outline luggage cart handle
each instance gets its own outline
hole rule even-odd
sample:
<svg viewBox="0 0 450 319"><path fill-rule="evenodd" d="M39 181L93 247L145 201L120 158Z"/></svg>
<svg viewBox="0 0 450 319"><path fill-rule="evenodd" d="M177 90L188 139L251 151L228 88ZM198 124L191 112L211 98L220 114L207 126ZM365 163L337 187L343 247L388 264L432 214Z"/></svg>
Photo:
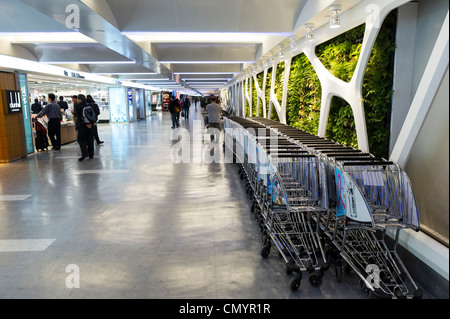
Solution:
<svg viewBox="0 0 450 319"><path fill-rule="evenodd" d="M345 161L341 163L344 166L373 166L371 165L385 166L394 165L394 163L389 161L376 161L370 162L372 161L354 162L347 162Z"/></svg>
<svg viewBox="0 0 450 319"><path fill-rule="evenodd" d="M278 154L277 157L280 158L312 158L317 156L313 154L312 154Z"/></svg>
<svg viewBox="0 0 450 319"><path fill-rule="evenodd" d="M336 157L334 158L341 157L360 157L371 156L373 155L369 153L355 152L343 152L339 153L330 153L325 156L332 157Z"/></svg>
<svg viewBox="0 0 450 319"><path fill-rule="evenodd" d="M370 161L370 162L374 161L378 162L382 162L382 160L378 158L368 157L362 157L364 156L358 157L353 157L349 155L350 156L345 156L335 157L334 160L337 161Z"/></svg>

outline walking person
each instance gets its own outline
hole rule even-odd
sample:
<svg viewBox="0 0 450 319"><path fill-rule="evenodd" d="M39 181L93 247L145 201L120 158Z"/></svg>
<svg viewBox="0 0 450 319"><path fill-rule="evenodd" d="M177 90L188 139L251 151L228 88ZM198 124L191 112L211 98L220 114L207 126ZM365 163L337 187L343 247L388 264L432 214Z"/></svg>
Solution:
<svg viewBox="0 0 450 319"><path fill-rule="evenodd" d="M174 129L175 127L179 127L179 123L177 119L178 112L177 109L179 110L179 106L177 102L175 101L173 96L171 95L169 99L170 99L170 102L168 108L171 115L172 125L172 127L170 128Z"/></svg>
<svg viewBox="0 0 450 319"><path fill-rule="evenodd" d="M53 147L52 150L60 150L61 146L61 122L62 118L61 109L59 105L55 101L56 97L53 93L48 94L48 99L49 103L45 107L44 109L39 112L36 118L41 118L45 115L47 115L48 121L48 134L50 138L51 143Z"/></svg>
<svg viewBox="0 0 450 319"><path fill-rule="evenodd" d="M77 103L74 108L74 110L77 120L76 124L78 133L77 138L80 148L81 152L81 156L78 161L83 161L88 156L91 160L94 156L94 146L93 127L95 124L95 114L93 118L88 124L86 120L83 112L86 107L91 105L87 103L86 98L82 93L77 96Z"/></svg>
<svg viewBox="0 0 450 319"><path fill-rule="evenodd" d="M104 143L104 141L101 141L98 134L98 127L97 123L98 121L98 117L100 114L100 110L98 104L96 104L91 95L87 95L86 98L87 103L88 103L93 107L96 117L96 122L94 126L93 127L93 135L97 145L100 145Z"/></svg>
<svg viewBox="0 0 450 319"><path fill-rule="evenodd" d="M190 101L188 97L186 97L183 103L183 108L185 120L188 120L189 118L189 113L190 105L191 105Z"/></svg>
<svg viewBox="0 0 450 319"><path fill-rule="evenodd" d="M221 118L222 112L223 110L221 106L216 103L216 97L211 95L210 100L210 105L209 103L206 107L206 111L208 116L208 128L212 128L216 129L221 130ZM212 134L211 137L211 141L215 140L214 139L214 135L216 134Z"/></svg>

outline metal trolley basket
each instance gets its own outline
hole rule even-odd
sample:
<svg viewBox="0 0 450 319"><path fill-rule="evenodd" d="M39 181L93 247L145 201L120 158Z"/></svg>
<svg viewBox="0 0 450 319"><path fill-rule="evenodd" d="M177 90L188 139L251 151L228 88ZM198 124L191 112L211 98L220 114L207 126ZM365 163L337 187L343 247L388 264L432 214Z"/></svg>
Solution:
<svg viewBox="0 0 450 319"><path fill-rule="evenodd" d="M334 163L330 166L334 173L336 184L336 210L329 210L327 218L322 220L322 228L339 254L360 278L361 288L368 292L370 297L385 298L421 298L421 292L408 272L396 251L400 230L407 228L415 230L419 230L419 218L418 211L408 178L394 163L374 158L347 158ZM388 232L393 233L393 240L388 236ZM337 268L341 266L339 262Z"/></svg>
<svg viewBox="0 0 450 319"><path fill-rule="evenodd" d="M321 285L324 274L328 267L321 239L319 226L315 221L320 219L320 215L324 212L320 198L321 194L320 189L318 158L310 154L299 154L295 155L279 155L275 158L269 158L271 168L269 194L272 204L265 220L265 224L268 237L274 244L285 261L287 273L295 273L290 282L291 290L297 290L301 284L302 272L309 272L309 281L312 285L317 287ZM269 253L271 244L266 240L260 254L265 258Z"/></svg>

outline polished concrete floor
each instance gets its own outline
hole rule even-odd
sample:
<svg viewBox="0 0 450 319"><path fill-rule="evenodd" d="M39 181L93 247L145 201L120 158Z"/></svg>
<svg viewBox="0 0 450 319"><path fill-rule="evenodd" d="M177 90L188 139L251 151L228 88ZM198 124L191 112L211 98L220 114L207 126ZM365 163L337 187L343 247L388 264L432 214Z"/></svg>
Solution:
<svg viewBox="0 0 450 319"><path fill-rule="evenodd" d="M229 299L253 298L258 299L362 299L368 296L360 289L356 276L351 274L338 284L330 270L325 274L323 286L316 288L311 286L305 276L298 291L292 292L288 286L290 277L286 275L284 264L275 251L264 260L259 254L261 246L258 228L249 210L249 204L235 165L222 163L174 163L171 153L177 142L171 140L170 114L158 112L146 120L130 124L100 124L99 135L106 142L101 146L96 146L95 158L78 162L79 148L77 143L65 144L60 151L43 152L29 158L0 166L0 298L94 298ZM201 120L200 110L192 107L190 121L181 119L181 126L193 131L195 120Z"/></svg>

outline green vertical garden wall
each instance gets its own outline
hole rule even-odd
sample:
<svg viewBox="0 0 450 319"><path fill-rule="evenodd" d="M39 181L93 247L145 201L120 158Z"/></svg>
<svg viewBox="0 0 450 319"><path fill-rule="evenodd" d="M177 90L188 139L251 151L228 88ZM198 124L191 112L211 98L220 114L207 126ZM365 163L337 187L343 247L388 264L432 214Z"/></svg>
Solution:
<svg viewBox="0 0 450 319"><path fill-rule="evenodd" d="M382 25L372 51L365 73L362 90L364 107L370 150L375 156L387 158L389 146L392 89L395 46L395 30L397 13L396 9L388 15ZM321 98L321 89L319 80L311 64L305 55L302 53L292 58L288 88L287 107L287 124L297 127L314 134L318 132ZM336 77L346 82L350 81L358 61L364 35L365 25L361 25L338 36L316 47L316 54L327 69ZM326 137L348 146L357 147L357 139L352 109L348 103L340 98L333 96L327 126ZM278 63L275 85L275 93L281 104L281 99L284 76L284 62ZM268 107L272 69L268 69L266 89L266 101ZM279 119L273 107L272 119ZM256 108L256 94L255 92L254 104ZM262 74L257 77L262 79Z"/></svg>

